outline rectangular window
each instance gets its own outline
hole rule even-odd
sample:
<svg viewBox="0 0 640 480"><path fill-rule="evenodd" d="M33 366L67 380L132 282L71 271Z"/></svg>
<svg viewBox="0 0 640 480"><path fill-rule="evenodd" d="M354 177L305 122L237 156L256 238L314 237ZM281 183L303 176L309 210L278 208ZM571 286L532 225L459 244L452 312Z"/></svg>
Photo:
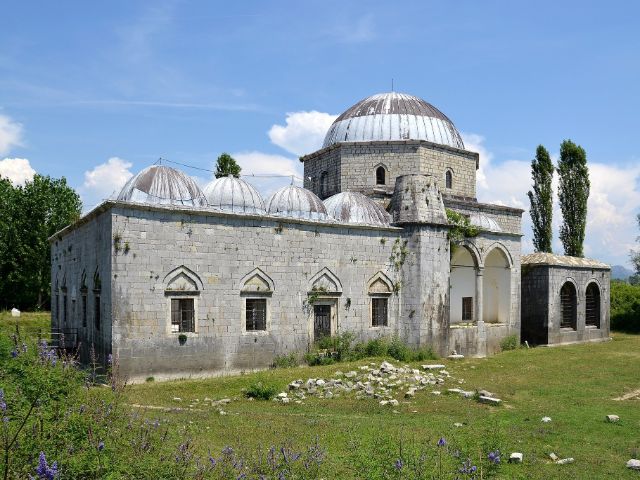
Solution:
<svg viewBox="0 0 640 480"><path fill-rule="evenodd" d="M194 299L175 299L171 299L171 333L195 332L195 316Z"/></svg>
<svg viewBox="0 0 640 480"><path fill-rule="evenodd" d="M266 327L267 299L246 299L246 331L265 331Z"/></svg>
<svg viewBox="0 0 640 480"><path fill-rule="evenodd" d="M372 298L372 326L377 327L388 326L388 298Z"/></svg>
<svg viewBox="0 0 640 480"><path fill-rule="evenodd" d="M63 313L62 311L63 318L63 322L66 323L68 318L67 303L67 297L65 294L63 297Z"/></svg>
<svg viewBox="0 0 640 480"><path fill-rule="evenodd" d="M55 317L58 322L60 321L59 310L59 296L60 295L56 294L55 299Z"/></svg>
<svg viewBox="0 0 640 480"><path fill-rule="evenodd" d="M462 321L465 321L469 322L473 321L473 297L462 297Z"/></svg>
<svg viewBox="0 0 640 480"><path fill-rule="evenodd" d="M84 294L81 297L81 302L82 302L81 306L82 310L82 327L87 327L87 296L88 295Z"/></svg>
<svg viewBox="0 0 640 480"><path fill-rule="evenodd" d="M100 297L101 296L97 295L94 298L94 319L95 329L99 331L100 330L101 322L101 310Z"/></svg>

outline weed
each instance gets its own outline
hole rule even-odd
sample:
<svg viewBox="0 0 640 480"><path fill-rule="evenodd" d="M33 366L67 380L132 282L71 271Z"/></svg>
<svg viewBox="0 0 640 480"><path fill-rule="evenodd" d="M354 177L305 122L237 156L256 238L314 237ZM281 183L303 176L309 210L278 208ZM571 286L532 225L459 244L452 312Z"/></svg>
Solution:
<svg viewBox="0 0 640 480"><path fill-rule="evenodd" d="M252 398L260 400L270 400L275 397L275 396L278 391L278 387L272 384L264 383L262 381L258 381L251 384L246 390L244 394L248 398Z"/></svg>

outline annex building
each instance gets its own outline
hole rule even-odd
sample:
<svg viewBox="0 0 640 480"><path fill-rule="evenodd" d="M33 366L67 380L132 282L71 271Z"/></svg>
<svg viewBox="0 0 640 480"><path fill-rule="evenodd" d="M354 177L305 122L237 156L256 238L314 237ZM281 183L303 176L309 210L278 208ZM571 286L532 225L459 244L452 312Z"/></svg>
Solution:
<svg viewBox="0 0 640 480"><path fill-rule="evenodd" d="M475 195L479 154L467 150L453 123L442 112L418 97L394 92L369 96L344 112L329 129L322 148L299 159L304 163L304 188L292 185L281 188L265 201L254 187L239 177L218 178L201 189L190 176L164 165L152 165L131 178L118 195L51 237L52 259L52 326L81 347L81 358L87 362L91 346L102 361L110 354L118 357L121 371L133 379L196 376L268 367L276 355L307 351L319 337L350 331L362 339L396 335L412 346L430 345L442 356L454 351L469 356L485 356L498 351L502 338L531 331L521 325L521 296L530 293L556 298L535 319L537 329L550 329L567 308L573 308L579 318L581 292L566 304L559 276L572 274L560 265L542 269L535 286L522 286L521 209L478 202ZM451 245L447 209L460 213L479 229L477 235ZM598 323L590 325L588 335L565 336L570 340L608 338L608 301L598 301ZM608 298L608 266L579 274L585 288L598 288L598 299ZM552 333L536 337L551 342L565 338ZM584 319L558 328L584 329ZM540 280L551 269L553 281Z"/></svg>

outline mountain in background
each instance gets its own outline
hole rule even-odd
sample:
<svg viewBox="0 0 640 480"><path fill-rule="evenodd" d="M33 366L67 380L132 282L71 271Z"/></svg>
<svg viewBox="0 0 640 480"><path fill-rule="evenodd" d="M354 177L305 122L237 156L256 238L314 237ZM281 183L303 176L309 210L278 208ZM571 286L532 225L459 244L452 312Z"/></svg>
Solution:
<svg viewBox="0 0 640 480"><path fill-rule="evenodd" d="M619 265L615 265L611 267L611 278L621 280L627 281L630 276L635 275L633 271L623 266Z"/></svg>

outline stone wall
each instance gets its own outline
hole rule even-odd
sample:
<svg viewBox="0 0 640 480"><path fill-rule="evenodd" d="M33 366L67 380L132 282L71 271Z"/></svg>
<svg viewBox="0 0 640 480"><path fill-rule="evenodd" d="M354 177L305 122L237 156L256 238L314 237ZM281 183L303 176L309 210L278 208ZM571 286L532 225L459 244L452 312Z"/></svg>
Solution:
<svg viewBox="0 0 640 480"><path fill-rule="evenodd" d="M369 194L373 189L393 187L396 177L408 174L432 175L443 192L474 199L476 195L476 174L478 154L428 142L408 140L408 141L352 142L340 143L301 158L304 164L305 187L319 195L320 174L326 170L330 179L339 177L332 186L337 191L358 191ZM381 165L387 169L387 186L376 185L375 169ZM452 189L445 189L445 173L449 169L453 175Z"/></svg>
<svg viewBox="0 0 640 480"><path fill-rule="evenodd" d="M64 333L66 346L73 347L79 346L80 360L88 364L92 347L98 361L104 364L107 355L111 352L111 267L112 242L111 215L105 211L96 213L88 222L81 221L68 231L51 238L52 278L52 313L52 330ZM96 323L96 303L99 299L100 305L100 324L98 329ZM86 296L86 325L83 321L83 296ZM64 296L67 297L66 316L64 310Z"/></svg>
<svg viewBox="0 0 640 480"><path fill-rule="evenodd" d="M183 376L264 368L271 363L275 355L306 351L312 340L312 306L307 301L314 277L326 275L323 281L333 285L316 302L333 302L332 313L336 316L332 333L354 331L363 339L394 333L398 328L397 320L401 295L389 295L389 327L371 327L369 282L377 274L390 281L394 276L389 259L402 230L394 228L363 228L294 221L269 217L249 217L163 208L142 210L138 207L119 206L113 209L113 228L130 246L128 253L121 252L113 258L114 293L113 344L124 372L133 377L154 376ZM169 273L183 265L203 284L196 296L197 333L189 335L184 345L179 344L178 335L169 332L169 299L165 293ZM273 290L268 298L269 312L267 332L244 332L242 280L257 268L273 283ZM330 293L336 287L340 292Z"/></svg>
<svg viewBox="0 0 640 480"><path fill-rule="evenodd" d="M523 338L531 342L542 343L546 337L546 344L562 344L579 342L603 340L608 339L610 331L610 271L605 269L542 265L526 265L522 281L522 290L523 304L532 310L524 310L522 328ZM561 327L561 308L560 291L565 282L573 283L577 292L577 329ZM594 281L598 286L600 293L600 328L586 325L586 290L588 285Z"/></svg>
<svg viewBox="0 0 640 480"><path fill-rule="evenodd" d="M496 221L501 228L503 232L521 235L521 220L523 211L522 209L482 203L455 198L444 195L443 199L445 207L456 211L466 215L470 215L479 212Z"/></svg>

